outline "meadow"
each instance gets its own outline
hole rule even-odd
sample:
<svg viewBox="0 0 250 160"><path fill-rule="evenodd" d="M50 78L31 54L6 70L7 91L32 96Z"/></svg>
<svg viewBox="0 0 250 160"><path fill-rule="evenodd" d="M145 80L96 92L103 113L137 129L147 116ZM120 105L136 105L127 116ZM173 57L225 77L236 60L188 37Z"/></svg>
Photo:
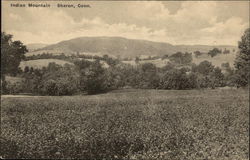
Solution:
<svg viewBox="0 0 250 160"><path fill-rule="evenodd" d="M249 159L249 98L248 91L243 89L211 90L132 90L126 90L114 91L109 93L96 95L58 96L20 97L1 97L1 145L0 156L3 158L33 158L96 159L146 159L185 160L245 160Z"/></svg>
<svg viewBox="0 0 250 160"><path fill-rule="evenodd" d="M203 55L199 57L197 57L193 56L193 63L198 64L201 62L206 60L210 62L215 66L218 67L222 67L220 66L224 63L229 63L229 64L232 68L234 65L234 64L237 54L236 52L233 52L229 54L220 54L215 57L212 57L207 55Z"/></svg>
<svg viewBox="0 0 250 160"><path fill-rule="evenodd" d="M53 62L55 63L63 66L65 64L73 64L67 61L56 59L39 59L37 60L21 61L20 65L19 66L24 72L24 68L27 67L25 66L32 67L35 69L42 69L43 67L47 67L49 63L53 63Z"/></svg>

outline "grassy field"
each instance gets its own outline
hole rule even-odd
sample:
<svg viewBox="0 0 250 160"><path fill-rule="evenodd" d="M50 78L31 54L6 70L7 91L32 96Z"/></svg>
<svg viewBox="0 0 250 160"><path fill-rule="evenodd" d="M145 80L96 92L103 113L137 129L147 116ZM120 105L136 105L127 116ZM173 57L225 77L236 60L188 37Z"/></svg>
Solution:
<svg viewBox="0 0 250 160"><path fill-rule="evenodd" d="M89 96L45 97L2 97L1 102L1 158L65 158L69 159L73 158L90 159L147 159L186 160L247 160L249 151L249 138L248 134L249 130L249 100L248 91L239 89L237 90L193 90L185 91L151 90L134 90L116 91L111 93Z"/></svg>
<svg viewBox="0 0 250 160"><path fill-rule="evenodd" d="M150 63L154 64L156 67L161 67L159 68L163 67L168 64L169 60L167 59L162 60L160 57L159 59L151 60L141 60L138 62L139 64ZM131 60L129 61L122 61L123 63L133 65L134 66L138 64L134 61L136 60Z"/></svg>
<svg viewBox="0 0 250 160"><path fill-rule="evenodd" d="M212 64L213 65L217 67L221 67L222 63L229 63L230 65L230 67L234 67L234 63L236 58L236 53L232 53L228 54L220 54L214 57L211 57L207 55L201 56L197 58L194 55L193 58L193 63L197 64L197 65L203 61L206 61L204 60L211 62Z"/></svg>
<svg viewBox="0 0 250 160"><path fill-rule="evenodd" d="M222 63L229 63L232 68L234 66L234 62L236 57L236 53L231 53L229 54L220 54L214 57L212 57L208 55L203 55L199 57L198 58L193 55L192 59L193 57L192 63L195 63L197 65L203 61L206 61L204 60L211 62L212 64L213 65L217 67L221 67ZM169 63L167 62L171 62L169 61L171 60L167 59L162 60L160 57L159 59L151 60L140 60L139 62L140 64L149 63L155 64L158 67L163 67ZM129 61L121 61L124 63L129 64L135 66L136 64L135 60L131 60Z"/></svg>
<svg viewBox="0 0 250 160"><path fill-rule="evenodd" d="M53 62L59 65L63 65L62 66L67 63L68 64L73 64L71 63L63 60L55 59L40 59L36 60L22 61L21 62L19 66L23 71L26 66L31 67L33 67L35 69L42 69L42 67L47 67L49 63L52 63Z"/></svg>

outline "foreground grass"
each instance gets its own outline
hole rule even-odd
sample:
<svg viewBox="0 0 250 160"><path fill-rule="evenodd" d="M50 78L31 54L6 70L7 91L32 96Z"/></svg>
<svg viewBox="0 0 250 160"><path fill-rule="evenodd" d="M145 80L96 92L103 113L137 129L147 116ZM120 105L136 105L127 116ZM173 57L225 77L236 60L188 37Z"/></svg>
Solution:
<svg viewBox="0 0 250 160"><path fill-rule="evenodd" d="M129 91L112 93L91 96L55 97L43 97L31 98L27 97L6 98L2 98L1 113L1 156L4 158L51 158L112 159L162 159L177 160L192 159L237 160L248 159L249 148L248 145L249 139L248 135L249 129L249 111L248 92L245 90L218 90L168 91L146 90L133 90Z"/></svg>

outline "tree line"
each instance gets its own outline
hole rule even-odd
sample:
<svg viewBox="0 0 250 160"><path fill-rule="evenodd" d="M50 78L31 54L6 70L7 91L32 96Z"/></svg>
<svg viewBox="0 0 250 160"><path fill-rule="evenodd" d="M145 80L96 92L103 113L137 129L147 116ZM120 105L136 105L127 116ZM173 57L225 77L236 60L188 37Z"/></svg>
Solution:
<svg viewBox="0 0 250 160"><path fill-rule="evenodd" d="M175 89L180 90L189 89L212 88L228 86L244 87L249 85L249 73L250 63L249 30L248 28L242 37L238 47L240 51L235 61L235 68L231 68L228 64L223 64L221 68L213 65L209 61L204 61L197 65L192 63L192 54L179 52L169 57L170 62L161 68L157 67L151 63L138 64L134 66L122 63L106 55L93 61L89 61L82 59L76 59L73 61L74 65L66 64L63 67L55 63L50 63L48 66L41 69L36 69L28 67L25 67L24 71L18 72L18 66L21 60L25 59L24 55L27 51L26 47L19 41L17 42L11 40L12 36L2 32L1 36L3 44L1 50L1 55L3 59L1 57L1 89L2 93L29 93L43 95L71 95L83 93L92 94L107 92L111 90L122 88L158 89ZM5 80L5 75L15 75L18 74L23 79L21 83L12 85ZM109 65L108 69L102 66L101 60L106 61ZM17 55L17 58L12 59L10 58Z"/></svg>

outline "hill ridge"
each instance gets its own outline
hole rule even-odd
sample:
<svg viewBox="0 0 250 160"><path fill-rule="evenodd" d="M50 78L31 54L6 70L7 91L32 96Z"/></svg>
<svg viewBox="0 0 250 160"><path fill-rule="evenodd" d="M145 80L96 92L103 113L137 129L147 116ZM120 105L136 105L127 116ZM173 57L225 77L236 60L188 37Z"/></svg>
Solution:
<svg viewBox="0 0 250 160"><path fill-rule="evenodd" d="M66 54L85 53L90 53L103 55L105 54L112 55L118 57L134 57L142 55L155 56L170 55L175 53L179 51L182 52L192 52L198 50L205 52L215 47L222 49L226 48L229 49L235 49L237 46L223 45L214 46L206 45L173 45L169 43L163 42L158 42L140 39L131 39L123 37L116 36L112 37L104 36L100 36L94 37L87 36L83 37L77 37L72 39L61 41L57 43L46 46L37 50L37 51L42 52L42 51L47 52L62 52Z"/></svg>

